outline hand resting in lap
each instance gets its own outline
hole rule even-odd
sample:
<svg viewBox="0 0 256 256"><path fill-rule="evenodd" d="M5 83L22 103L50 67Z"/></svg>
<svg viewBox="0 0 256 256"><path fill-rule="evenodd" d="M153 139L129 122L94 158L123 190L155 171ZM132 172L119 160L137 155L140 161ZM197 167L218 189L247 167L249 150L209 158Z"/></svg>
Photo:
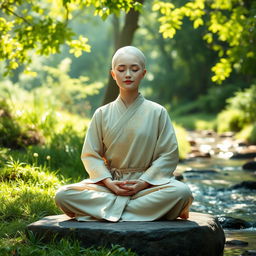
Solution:
<svg viewBox="0 0 256 256"><path fill-rule="evenodd" d="M140 191L149 187L150 185L150 184L142 180L131 180L123 181L113 180L109 178L107 178L102 181L107 188L108 188L117 195L122 196L132 196L139 192Z"/></svg>

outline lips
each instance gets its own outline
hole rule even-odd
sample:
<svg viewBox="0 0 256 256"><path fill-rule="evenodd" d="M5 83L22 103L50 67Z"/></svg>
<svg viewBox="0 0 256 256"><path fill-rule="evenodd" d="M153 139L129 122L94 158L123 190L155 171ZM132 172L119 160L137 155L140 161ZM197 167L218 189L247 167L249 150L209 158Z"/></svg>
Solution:
<svg viewBox="0 0 256 256"><path fill-rule="evenodd" d="M126 84L130 84L134 81L130 80L125 80L124 83Z"/></svg>

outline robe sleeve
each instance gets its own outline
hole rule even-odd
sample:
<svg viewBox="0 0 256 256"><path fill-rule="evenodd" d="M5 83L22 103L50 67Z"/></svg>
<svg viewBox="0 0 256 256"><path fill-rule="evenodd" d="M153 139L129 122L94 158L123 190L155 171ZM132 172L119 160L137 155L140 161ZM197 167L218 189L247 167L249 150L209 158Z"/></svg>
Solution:
<svg viewBox="0 0 256 256"><path fill-rule="evenodd" d="M106 178L112 178L112 177L104 162L103 156L103 152L102 129L102 113L100 109L97 109L92 118L91 122L88 128L83 147L81 155L81 159L87 172L89 175L89 179L87 179L87 182L94 183L98 182Z"/></svg>
<svg viewBox="0 0 256 256"><path fill-rule="evenodd" d="M145 181L152 185L162 185L168 183L173 177L173 173L178 163L179 159L178 149L178 145L175 133L168 114L167 110L163 108L159 119L158 132L158 137L153 155L153 160L151 166L141 175L140 179Z"/></svg>

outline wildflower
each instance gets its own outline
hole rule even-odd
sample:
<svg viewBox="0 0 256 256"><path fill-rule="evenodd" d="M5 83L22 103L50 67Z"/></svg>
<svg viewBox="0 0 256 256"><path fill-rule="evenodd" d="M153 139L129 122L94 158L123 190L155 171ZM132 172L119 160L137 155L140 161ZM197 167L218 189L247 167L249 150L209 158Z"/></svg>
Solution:
<svg viewBox="0 0 256 256"><path fill-rule="evenodd" d="M48 154L46 158L48 161L51 160L51 156L49 155Z"/></svg>
<svg viewBox="0 0 256 256"><path fill-rule="evenodd" d="M39 154L38 156L38 153L34 153L33 156L36 158L38 158Z"/></svg>

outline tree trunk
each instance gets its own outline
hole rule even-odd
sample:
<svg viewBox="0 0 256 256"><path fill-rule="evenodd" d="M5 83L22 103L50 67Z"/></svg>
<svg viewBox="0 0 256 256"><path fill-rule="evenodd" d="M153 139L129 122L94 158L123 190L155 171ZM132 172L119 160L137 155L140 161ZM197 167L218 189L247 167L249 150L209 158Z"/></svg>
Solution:
<svg viewBox="0 0 256 256"><path fill-rule="evenodd" d="M138 27L138 21L140 13L139 12L134 10L135 9L131 9L126 15L125 18L125 22L121 32L117 34L117 29L118 28L114 27L114 31L115 36L117 36L120 38L115 38L115 51L119 48L124 46L131 45L135 32ZM119 91L118 87L115 82L112 78L111 74L109 74L109 78L107 86L104 97L103 104L101 105L104 105L114 100L115 100L118 95ZM115 19L118 17L114 17L113 24L118 24L118 23ZM142 5L144 1L145 0L141 0L137 2L140 2Z"/></svg>

